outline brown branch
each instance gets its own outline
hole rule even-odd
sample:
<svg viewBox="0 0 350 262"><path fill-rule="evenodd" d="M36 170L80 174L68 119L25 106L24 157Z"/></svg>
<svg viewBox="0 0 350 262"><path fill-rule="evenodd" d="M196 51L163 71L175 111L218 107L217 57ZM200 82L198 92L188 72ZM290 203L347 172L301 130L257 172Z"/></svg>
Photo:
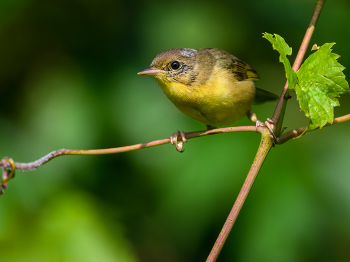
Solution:
<svg viewBox="0 0 350 262"><path fill-rule="evenodd" d="M55 151L53 151L37 160L29 163L14 163L12 159L3 158L0 162L0 167L15 169L20 170L34 170L53 159L59 156L64 155L93 155L110 154L126 152L137 150L145 148L152 147L165 144L170 143L170 138L143 143L121 147L104 149L86 150L80 150L62 149ZM255 126L239 126L237 127L228 127L210 130L186 133L185 135L186 139L189 139L204 136L218 134L222 133L245 132L261 132L265 129L261 126L257 128ZM305 131L306 127L296 129L292 130L277 138L277 143L282 144L300 135ZM325 127L344 122L350 120L350 114L333 119L333 124L326 124ZM13 176L9 176L8 178L3 178L4 180L0 182L0 187L8 182ZM179 135L179 141L181 138Z"/></svg>
<svg viewBox="0 0 350 262"><path fill-rule="evenodd" d="M29 163L14 163L12 159L3 158L0 162L0 167L11 168L11 171L18 170L34 170L53 159L59 156L64 155L93 155L110 154L126 152L137 150L145 148L152 147L165 144L170 143L170 138L143 143L127 146L114 148L90 150L78 150L64 149L53 151L37 160ZM186 133L185 135L186 139L189 139L204 136L218 134L222 133L243 132L261 132L265 129L261 126L257 128L254 126L239 126L237 127L228 127L210 130ZM277 143L282 144L300 135L305 131L306 127L296 129L292 130L277 138ZM333 119L333 124L327 124L324 126L329 126L340 123L350 120L350 114ZM1 193L1 186L6 186L7 182L14 176L7 177L3 177L3 179L0 183L0 195ZM181 138L179 135L179 141ZM7 174L5 169L4 172Z"/></svg>
<svg viewBox="0 0 350 262"><path fill-rule="evenodd" d="M126 152L152 147L165 144L170 143L170 138L167 138L144 143L127 146L114 148L103 149L87 150L79 150L63 149L51 152L43 157L33 162L27 163L15 163L15 168L18 170L34 170L53 159L59 156L66 155L93 155L110 154ZM223 133L242 132L258 132L256 126L240 126L236 127L228 127L222 128L203 131L194 132L186 133L185 136L187 140L192 138ZM0 167L11 168L10 162L3 158L0 162ZM258 130L262 130L263 127L259 127ZM182 138L179 136L179 141Z"/></svg>
<svg viewBox="0 0 350 262"><path fill-rule="evenodd" d="M103 149L89 150L78 150L64 149L53 151L39 159L33 162L27 163L14 163L15 169L20 170L34 170L53 159L59 156L64 155L93 155L110 154L126 152L137 150L145 148L152 147L169 143L171 139L167 138L144 143L127 146L114 148ZM265 127L245 126L240 126L236 127L228 127L222 128L203 131L194 132L190 132L185 134L186 139L189 139L204 136L218 134L222 133L245 132L261 132ZM302 127L297 129L292 130L284 134L277 138L278 144L282 144L300 135L305 131L306 127ZM340 123L345 122L350 120L350 114L333 119L333 124L326 123L325 127ZM2 159L0 162L0 167L10 168L12 167L11 162L7 159Z"/></svg>
<svg viewBox="0 0 350 262"><path fill-rule="evenodd" d="M240 210L243 205L248 194L267 154L272 146L271 139L263 133L267 131L266 127L265 130L262 134L262 140L252 166L249 172L241 190L231 211L208 257L207 262L212 262L216 261L225 241L229 234L235 222ZM298 70L302 61L314 30L325 0L318 0L308 28L305 35L295 61L292 68L296 71ZM272 118L273 124L269 125L273 130L278 131L275 133L279 136L286 105L288 98L288 83L286 83Z"/></svg>
<svg viewBox="0 0 350 262"><path fill-rule="evenodd" d="M299 136L305 131L307 127L300 127L302 128L295 129L288 132L280 136L277 141L279 143L277 144L282 144L288 141L289 140ZM340 123L345 122L350 120L350 114L348 114L334 119L332 124L328 123L323 127L325 127L334 125ZM314 129L316 130L320 130L318 129ZM310 131L314 131L314 130L310 130Z"/></svg>
<svg viewBox="0 0 350 262"><path fill-rule="evenodd" d="M250 170L242 187L232 209L228 216L222 229L211 251L206 261L207 262L214 262L217 258L231 230L245 201L255 180L266 157L269 151L273 145L273 140L270 136L269 132L266 127L264 132L262 132L262 137L260 145L257 153Z"/></svg>

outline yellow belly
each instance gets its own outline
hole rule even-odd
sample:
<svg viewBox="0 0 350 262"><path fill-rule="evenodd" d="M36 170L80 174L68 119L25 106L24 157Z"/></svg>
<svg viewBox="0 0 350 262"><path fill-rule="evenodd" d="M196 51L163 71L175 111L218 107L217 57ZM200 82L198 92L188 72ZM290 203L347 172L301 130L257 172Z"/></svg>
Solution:
<svg viewBox="0 0 350 262"><path fill-rule="evenodd" d="M224 72L215 72L212 78L205 82L205 84L195 84L190 86L175 82L167 82L157 81L167 96L180 111L186 115L204 124L214 126L228 126L243 118L251 107L253 103L255 95L255 86L253 81L249 80L237 81L232 74Z"/></svg>

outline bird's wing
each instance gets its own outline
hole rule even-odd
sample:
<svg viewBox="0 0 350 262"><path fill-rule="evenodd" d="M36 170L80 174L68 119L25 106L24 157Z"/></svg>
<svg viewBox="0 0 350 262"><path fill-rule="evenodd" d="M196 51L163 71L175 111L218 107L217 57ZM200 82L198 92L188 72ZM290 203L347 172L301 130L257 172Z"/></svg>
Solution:
<svg viewBox="0 0 350 262"><path fill-rule="evenodd" d="M259 78L259 76L255 70L250 66L236 57L232 57L230 62L229 65L229 70L234 74L236 79L239 81L241 81L247 79L254 80L258 80Z"/></svg>

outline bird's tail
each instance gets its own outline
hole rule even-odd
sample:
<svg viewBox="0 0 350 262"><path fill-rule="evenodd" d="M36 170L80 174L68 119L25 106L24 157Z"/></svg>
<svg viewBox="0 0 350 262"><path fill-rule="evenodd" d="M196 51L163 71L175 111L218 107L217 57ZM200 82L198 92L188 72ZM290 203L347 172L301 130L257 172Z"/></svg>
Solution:
<svg viewBox="0 0 350 262"><path fill-rule="evenodd" d="M280 97L272 93L259 88L256 88L256 93L255 97L254 104L261 104L265 102L274 101L278 99Z"/></svg>

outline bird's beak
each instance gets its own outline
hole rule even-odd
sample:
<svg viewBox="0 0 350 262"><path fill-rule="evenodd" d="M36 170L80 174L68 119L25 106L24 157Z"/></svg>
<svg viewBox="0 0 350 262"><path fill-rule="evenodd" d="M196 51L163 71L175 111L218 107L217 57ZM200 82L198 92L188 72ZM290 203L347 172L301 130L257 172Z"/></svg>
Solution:
<svg viewBox="0 0 350 262"><path fill-rule="evenodd" d="M139 72L138 71L138 75L156 75L160 74L160 71L159 70L154 68L155 67L150 67L148 68L147 68Z"/></svg>

